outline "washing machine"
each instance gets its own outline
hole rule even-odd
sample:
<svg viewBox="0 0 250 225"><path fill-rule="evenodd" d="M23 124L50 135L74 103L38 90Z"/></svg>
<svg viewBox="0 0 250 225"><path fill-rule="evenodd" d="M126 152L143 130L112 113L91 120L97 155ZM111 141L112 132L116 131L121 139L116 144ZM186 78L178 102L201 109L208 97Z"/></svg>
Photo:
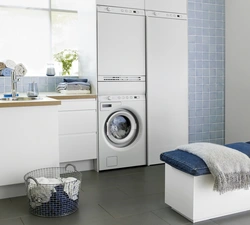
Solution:
<svg viewBox="0 0 250 225"><path fill-rule="evenodd" d="M99 153L98 162L100 171L135 166L146 165L146 116L145 95L114 95L110 96L98 96L99 118Z"/></svg>

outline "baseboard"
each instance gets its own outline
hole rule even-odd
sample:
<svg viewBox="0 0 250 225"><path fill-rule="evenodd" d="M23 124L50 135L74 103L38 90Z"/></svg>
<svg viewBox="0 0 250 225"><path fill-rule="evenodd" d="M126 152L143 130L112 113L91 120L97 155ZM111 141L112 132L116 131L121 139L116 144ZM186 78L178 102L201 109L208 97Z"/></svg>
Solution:
<svg viewBox="0 0 250 225"><path fill-rule="evenodd" d="M86 160L84 161L78 161L70 162L60 163L60 167L64 167L68 164L72 164L73 165L77 167L75 168L79 171L85 171L94 170L94 160Z"/></svg>
<svg viewBox="0 0 250 225"><path fill-rule="evenodd" d="M10 198L15 197L23 196L26 195L25 184L24 183L18 184L2 186L0 188L0 199Z"/></svg>

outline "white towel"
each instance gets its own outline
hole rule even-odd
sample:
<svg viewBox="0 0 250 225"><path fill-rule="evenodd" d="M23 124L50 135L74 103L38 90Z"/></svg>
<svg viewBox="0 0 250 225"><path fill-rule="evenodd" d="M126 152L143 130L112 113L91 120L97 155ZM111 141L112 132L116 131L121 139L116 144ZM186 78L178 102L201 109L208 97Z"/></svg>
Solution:
<svg viewBox="0 0 250 225"><path fill-rule="evenodd" d="M194 143L186 145L179 146L178 149L191 153L199 157L204 160L208 167L211 173L215 179L214 186L214 190L220 192L221 194L230 191L238 189L248 189L250 186L250 161L249 157L245 154L241 152L225 146L209 143L201 142L203 143Z"/></svg>
<svg viewBox="0 0 250 225"><path fill-rule="evenodd" d="M12 60L8 60L10 59L4 61L4 62L7 68L14 69L15 69L16 63Z"/></svg>
<svg viewBox="0 0 250 225"><path fill-rule="evenodd" d="M70 199L74 200L78 199L78 195L81 182L82 181L75 179L77 178L71 177L67 177L69 178L62 178L62 180L64 184L64 190L68 195Z"/></svg>
<svg viewBox="0 0 250 225"><path fill-rule="evenodd" d="M16 74L16 76L23 76L27 73L27 69L25 67L22 63L20 63L16 65L14 69L14 70Z"/></svg>

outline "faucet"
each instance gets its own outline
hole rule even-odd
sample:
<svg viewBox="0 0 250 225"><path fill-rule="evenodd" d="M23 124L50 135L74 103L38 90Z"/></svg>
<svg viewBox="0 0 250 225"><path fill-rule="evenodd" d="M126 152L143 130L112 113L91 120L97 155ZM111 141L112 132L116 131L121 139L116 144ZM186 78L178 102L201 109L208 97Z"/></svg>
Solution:
<svg viewBox="0 0 250 225"><path fill-rule="evenodd" d="M11 87L12 99L15 100L17 99L17 95L16 97L17 91L17 82L21 81L20 80L20 78L17 78L15 70L12 70L11 75Z"/></svg>

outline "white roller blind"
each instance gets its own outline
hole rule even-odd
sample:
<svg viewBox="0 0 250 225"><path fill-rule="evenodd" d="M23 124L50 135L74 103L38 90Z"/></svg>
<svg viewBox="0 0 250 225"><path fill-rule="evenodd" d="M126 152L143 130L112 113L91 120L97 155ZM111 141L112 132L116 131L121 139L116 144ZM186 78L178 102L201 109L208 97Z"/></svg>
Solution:
<svg viewBox="0 0 250 225"><path fill-rule="evenodd" d="M0 6L14 6L25 7L42 8L49 8L49 0L0 0Z"/></svg>
<svg viewBox="0 0 250 225"><path fill-rule="evenodd" d="M74 10L77 11L79 6L79 4L78 6L79 0L51 0L51 8L54 9L70 10Z"/></svg>
<svg viewBox="0 0 250 225"><path fill-rule="evenodd" d="M38 11L22 9L12 9L0 8L0 21L6 21L1 23L0 48L0 61L4 59L11 59L18 63L23 63L28 71L27 75L44 74L44 68L46 64L50 59L50 53L49 49L50 43L50 30L49 11Z"/></svg>
<svg viewBox="0 0 250 225"><path fill-rule="evenodd" d="M46 64L54 60L53 55L65 49L71 49L78 50L79 24L78 15L77 11L72 11L80 0L51 0L51 3L54 7L54 11L49 5L50 0L10 0L6 1L0 0L0 19L1 23L0 48L0 61L7 59L13 60L17 63L23 63L27 69L27 74L32 76L37 75L41 76L46 74ZM78 72L78 62L73 63L72 75L76 75ZM56 67L56 75L60 74L61 70L61 66L56 62L54 62Z"/></svg>

